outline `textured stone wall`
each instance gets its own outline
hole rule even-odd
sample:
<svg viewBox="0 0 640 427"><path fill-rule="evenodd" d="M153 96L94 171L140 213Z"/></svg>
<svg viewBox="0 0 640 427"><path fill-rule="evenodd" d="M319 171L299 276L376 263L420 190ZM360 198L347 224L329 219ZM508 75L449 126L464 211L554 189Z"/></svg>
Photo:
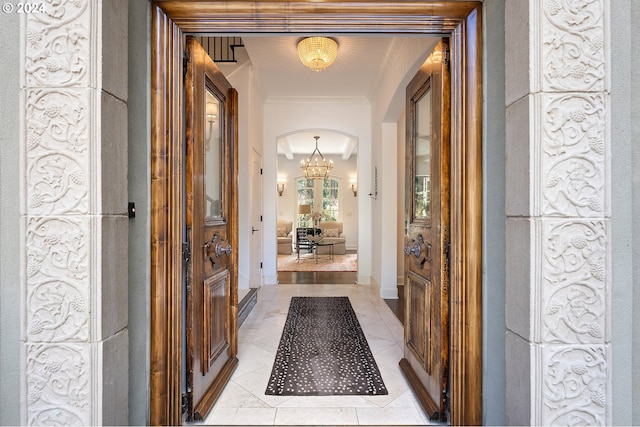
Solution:
<svg viewBox="0 0 640 427"><path fill-rule="evenodd" d="M127 312L127 141L126 116L127 0L92 1L88 0L44 1L44 9L24 15L21 28L23 47L21 98L23 193L22 267L23 305L22 339L23 343L23 423L31 425L72 424L76 425L127 424L128 361Z"/></svg>
<svg viewBox="0 0 640 427"><path fill-rule="evenodd" d="M556 0L511 1L506 2L506 20L507 188L507 282L506 286L507 358L507 422L537 425L611 425L610 343L611 253L610 230L610 142L609 113L608 2L601 0L568 1Z"/></svg>

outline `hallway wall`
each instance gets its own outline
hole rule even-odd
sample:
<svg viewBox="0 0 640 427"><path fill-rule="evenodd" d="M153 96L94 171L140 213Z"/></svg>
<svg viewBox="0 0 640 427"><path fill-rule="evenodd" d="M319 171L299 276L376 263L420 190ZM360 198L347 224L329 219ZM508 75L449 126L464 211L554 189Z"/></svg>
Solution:
<svg viewBox="0 0 640 427"><path fill-rule="evenodd" d="M251 224L252 209L263 209L258 205L271 195L262 193L262 201L254 201L250 199L252 193L249 189L252 180L250 163L251 159L250 153L253 149L262 156L264 162L263 144L264 96L250 63L245 63L226 77L238 92L238 162L239 166L238 177L238 186L239 190L238 199L238 285L239 289L250 289L250 264L254 262L259 264L262 260L251 259L257 255L251 253L251 227L257 224ZM263 230L265 228L258 225L256 228Z"/></svg>
<svg viewBox="0 0 640 427"><path fill-rule="evenodd" d="M397 38L369 94L372 110L372 169L377 170L378 194L370 200L373 206L372 229L373 242L372 263L374 267L372 278L374 285L380 288L381 298L397 298L397 284L403 274L403 230L397 227L404 222L404 191L397 192L399 183L404 183L404 150L398 150L398 144L404 144L406 87L440 38ZM370 178L374 186L375 175Z"/></svg>

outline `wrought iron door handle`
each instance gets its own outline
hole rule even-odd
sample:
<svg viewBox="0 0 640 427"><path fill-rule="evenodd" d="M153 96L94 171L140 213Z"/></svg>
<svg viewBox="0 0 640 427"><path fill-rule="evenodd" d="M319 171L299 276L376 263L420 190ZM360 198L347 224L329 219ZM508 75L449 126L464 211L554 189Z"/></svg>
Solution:
<svg viewBox="0 0 640 427"><path fill-rule="evenodd" d="M227 244L225 248L223 246L220 242L216 244L215 253L217 258L221 257L224 252L227 256L231 256L232 248L230 244Z"/></svg>
<svg viewBox="0 0 640 427"><path fill-rule="evenodd" d="M412 248L411 246L410 248L409 244L405 245L404 252L406 256L407 256L413 253L416 258L419 258L421 251L421 247L420 243L416 242L415 242Z"/></svg>
<svg viewBox="0 0 640 427"><path fill-rule="evenodd" d="M205 243L203 247L203 251L204 259L206 260L210 258L209 254L209 250L213 247L218 238L218 234L216 232L212 237L211 241Z"/></svg>

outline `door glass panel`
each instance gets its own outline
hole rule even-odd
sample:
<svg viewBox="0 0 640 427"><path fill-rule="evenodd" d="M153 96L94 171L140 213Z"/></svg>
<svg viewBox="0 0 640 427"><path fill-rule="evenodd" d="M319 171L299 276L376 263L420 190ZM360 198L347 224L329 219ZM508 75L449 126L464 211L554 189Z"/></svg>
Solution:
<svg viewBox="0 0 640 427"><path fill-rule="evenodd" d="M222 133L221 118L222 102L207 88L205 102L205 145L204 149L205 153L205 191L206 199L205 210L206 208L205 216L208 220L212 219L219 220L223 218L222 181Z"/></svg>
<svg viewBox="0 0 640 427"><path fill-rule="evenodd" d="M415 116L416 120L415 125L414 184L414 217L417 219L429 219L431 210L430 204L431 198L431 187L430 183L431 165L431 91L429 87L415 104Z"/></svg>

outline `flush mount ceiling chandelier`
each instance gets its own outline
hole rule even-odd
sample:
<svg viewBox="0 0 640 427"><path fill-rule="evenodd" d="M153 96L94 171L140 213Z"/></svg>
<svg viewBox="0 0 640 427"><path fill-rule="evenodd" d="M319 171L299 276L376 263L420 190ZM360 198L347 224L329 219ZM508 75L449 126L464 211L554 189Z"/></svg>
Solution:
<svg viewBox="0 0 640 427"><path fill-rule="evenodd" d="M307 179L323 179L328 178L329 172L333 167L333 160L327 161L318 149L318 142L319 136L314 136L316 143L315 149L307 160L301 160L301 168L304 172Z"/></svg>
<svg viewBox="0 0 640 427"><path fill-rule="evenodd" d="M316 36L302 39L298 44L298 52L300 60L304 65L313 70L319 72L330 66L335 61L337 54L337 42L331 38Z"/></svg>

